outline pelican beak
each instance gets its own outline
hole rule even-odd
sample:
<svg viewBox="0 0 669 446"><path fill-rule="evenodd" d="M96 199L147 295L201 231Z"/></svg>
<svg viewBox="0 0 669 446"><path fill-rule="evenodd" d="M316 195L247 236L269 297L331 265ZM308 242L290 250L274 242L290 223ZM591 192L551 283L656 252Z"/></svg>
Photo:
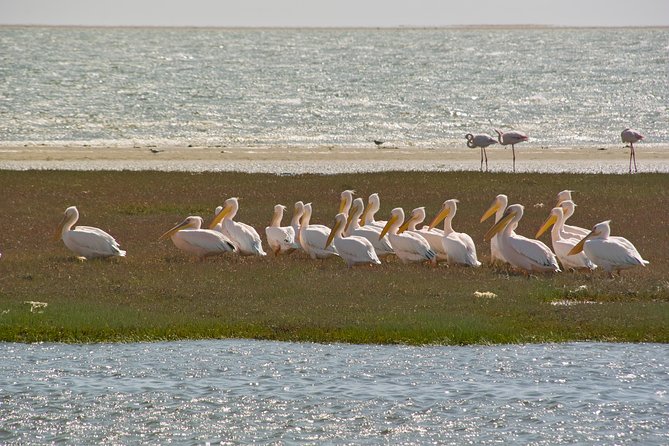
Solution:
<svg viewBox="0 0 669 446"><path fill-rule="evenodd" d="M567 255L575 255L583 251L584 246L586 241L592 237L597 235L599 234L594 231L592 231L588 234L582 239L569 251Z"/></svg>
<svg viewBox="0 0 669 446"><path fill-rule="evenodd" d="M342 197L340 201L340 204L338 213L343 213L345 209L346 205L346 200Z"/></svg>
<svg viewBox="0 0 669 446"><path fill-rule="evenodd" d="M62 230L68 216L64 215L57 227L54 233L53 241L58 241L62 236Z"/></svg>
<svg viewBox="0 0 669 446"><path fill-rule="evenodd" d="M407 230L410 224L414 218L414 216L412 215L399 227L397 233L400 234Z"/></svg>
<svg viewBox="0 0 669 446"><path fill-rule="evenodd" d="M484 236L484 241L489 241L495 235L504 229L511 220L516 216L515 212L507 210L500 220L488 230Z"/></svg>
<svg viewBox="0 0 669 446"><path fill-rule="evenodd" d="M349 214L347 218L347 222L345 226L344 232L348 233L348 231L352 222L352 215L357 211L357 207L352 207L349 212Z"/></svg>
<svg viewBox="0 0 669 446"><path fill-rule="evenodd" d="M450 209L445 207L434 217L434 218L429 225L428 231L429 230L431 230L450 214Z"/></svg>
<svg viewBox="0 0 669 446"><path fill-rule="evenodd" d="M397 221L398 217L394 215L388 220L388 221L381 232L379 238L379 240L383 239L383 238L388 232L391 226Z"/></svg>
<svg viewBox="0 0 669 446"><path fill-rule="evenodd" d="M326 249L329 247L333 240L337 231L339 230L340 224L339 220L337 220L334 225L327 239L324 249Z"/></svg>
<svg viewBox="0 0 669 446"><path fill-rule="evenodd" d="M367 206L360 217L360 221L359 222L360 226L364 226L367 214L369 211L369 206Z"/></svg>
<svg viewBox="0 0 669 446"><path fill-rule="evenodd" d="M231 212L232 208L231 206L227 206L218 213L214 218L210 224L208 229L212 229L224 219L226 215L227 215Z"/></svg>
<svg viewBox="0 0 669 446"><path fill-rule="evenodd" d="M166 238L170 237L177 232L185 227L187 227L189 223L186 219L171 229L167 231L159 237L159 240L162 240Z"/></svg>
<svg viewBox="0 0 669 446"><path fill-rule="evenodd" d="M488 219L498 211L500 207L499 202L498 204L496 199L489 208L483 215L480 220L481 223Z"/></svg>
<svg viewBox="0 0 669 446"><path fill-rule="evenodd" d="M557 216L553 215L550 215L546 220L538 231L535 236L537 239L545 232L554 224L557 222Z"/></svg>

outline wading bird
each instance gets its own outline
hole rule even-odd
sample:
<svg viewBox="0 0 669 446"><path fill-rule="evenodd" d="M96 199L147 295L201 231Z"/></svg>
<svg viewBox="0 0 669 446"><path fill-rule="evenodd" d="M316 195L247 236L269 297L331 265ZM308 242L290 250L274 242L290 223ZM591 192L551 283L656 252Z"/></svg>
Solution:
<svg viewBox="0 0 669 446"><path fill-rule="evenodd" d="M485 162L486 172L488 169L488 163L486 149L489 146L498 142L491 136L486 134L480 134L474 135L469 133L464 136L467 140L467 146L470 148L480 148L481 156L481 162L480 171L483 171L483 164L485 158Z"/></svg>
<svg viewBox="0 0 669 446"><path fill-rule="evenodd" d="M256 230L251 226L247 224L233 220L237 213L239 208L238 198L232 197L225 201L225 205L220 212L217 213L210 225L210 229L215 229L220 222L220 231L235 244L240 255L249 256L251 255L264 256L267 254L263 250L260 236Z"/></svg>
<svg viewBox="0 0 669 446"><path fill-rule="evenodd" d="M432 230L442 220L444 221L442 241L443 248L446 253L449 264L450 263L458 264L475 267L479 267L481 263L477 258L476 249L473 240L468 234L454 231L452 227L452 220L456 214L458 200L454 199L449 199L442 204L442 208L429 225L428 231Z"/></svg>
<svg viewBox="0 0 669 446"><path fill-rule="evenodd" d="M610 219L599 223L595 225L590 233L576 244L568 254L573 255L580 253L582 251L598 266L611 275L615 272L620 273L621 270L631 268L637 266L645 266L650 263L643 259L633 244L623 237L614 236L610 236Z"/></svg>
<svg viewBox="0 0 669 446"><path fill-rule="evenodd" d="M398 207L391 211L391 217L384 227L379 237L380 239L387 234L394 251L398 258L404 263L429 261L436 265L437 256L428 243L423 237L415 233L407 232L398 235L398 229L403 223L405 216L403 209Z"/></svg>
<svg viewBox="0 0 669 446"><path fill-rule="evenodd" d="M54 239L62 239L66 247L75 253L81 259L87 259L113 257L115 256L122 257L126 255L126 251L120 249L118 242L110 235L104 231L98 228L86 226L79 226L72 228L79 218L79 214L78 210L75 206L71 206L66 209L62 219L57 228Z"/></svg>
<svg viewBox="0 0 669 446"><path fill-rule="evenodd" d="M512 266L528 274L534 272L559 272L560 270L556 257L550 249L542 242L538 240L530 239L514 233L513 230L522 218L524 210L523 206L518 203L508 206L501 219L492 227L488 231L485 235L485 240L490 240L492 236L499 233L498 241L499 249L508 263Z"/></svg>
<svg viewBox="0 0 669 446"><path fill-rule="evenodd" d="M568 254L578 242L581 238L575 238L564 232L564 225L565 217L563 208L558 206L552 209L548 217L536 234L537 239L547 230L552 226L551 233L551 240L553 249L559 261L564 269L571 269L576 270L583 269L594 270L597 266L582 252L573 256Z"/></svg>
<svg viewBox="0 0 669 446"><path fill-rule="evenodd" d="M635 154L635 150L633 144L639 141L644 139L644 136L639 132L631 128L627 128L622 131L621 135L622 143L629 144L630 150L630 156L629 173L632 173L632 162L634 162L634 172L637 173L637 168Z"/></svg>
<svg viewBox="0 0 669 446"><path fill-rule="evenodd" d="M343 213L337 213L334 224L325 244L326 249L333 243L338 254L347 264L349 268L355 265L366 264L380 264L381 262L378 257L372 244L369 240L363 237L352 235L345 237L342 234L347 222L347 216Z"/></svg>
<svg viewBox="0 0 669 446"><path fill-rule="evenodd" d="M284 211L288 208L280 204L274 205L274 212L269 225L265 229L266 237L269 245L275 255L290 254L299 247L295 240L295 229L291 226L280 226Z"/></svg>
<svg viewBox="0 0 669 446"><path fill-rule="evenodd" d="M173 243L177 248L194 256L201 260L207 257L220 255L236 251L236 246L224 235L221 232L209 229L201 229L204 220L198 216L189 216L171 229L162 234L159 240L170 237Z"/></svg>
<svg viewBox="0 0 669 446"><path fill-rule="evenodd" d="M505 146L510 144L512 146L513 168L513 172L515 172L515 144L523 142L528 141L528 137L525 133L518 131L501 132L500 130L494 129L498 136L498 140L501 145Z"/></svg>

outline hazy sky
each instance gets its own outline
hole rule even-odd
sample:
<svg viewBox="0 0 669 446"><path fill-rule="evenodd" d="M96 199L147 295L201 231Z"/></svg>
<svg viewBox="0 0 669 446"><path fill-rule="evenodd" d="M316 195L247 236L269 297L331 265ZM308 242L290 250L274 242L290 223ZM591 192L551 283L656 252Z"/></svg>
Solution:
<svg viewBox="0 0 669 446"><path fill-rule="evenodd" d="M669 0L461 0L457 1L441 0L173 0L0 0L0 24L175 26L365 26L438 26L484 24L528 24L570 26L669 26Z"/></svg>

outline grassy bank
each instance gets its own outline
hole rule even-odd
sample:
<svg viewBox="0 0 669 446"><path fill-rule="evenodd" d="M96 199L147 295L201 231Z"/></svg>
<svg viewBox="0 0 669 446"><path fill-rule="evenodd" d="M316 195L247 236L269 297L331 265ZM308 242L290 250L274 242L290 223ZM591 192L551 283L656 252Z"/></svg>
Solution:
<svg viewBox="0 0 669 446"><path fill-rule="evenodd" d="M452 344L535 342L585 340L669 342L669 243L666 236L669 219L669 178L664 174L618 175L578 175L446 173L387 173L323 176L317 175L289 176L231 173L102 172L26 172L0 171L0 252L0 340L82 342L237 337L267 339L365 343ZM229 256L198 263L176 249L170 241L157 241L160 234L188 215L201 215L208 221L215 207L230 196L241 196L238 219L256 227L263 236L274 204L313 201L313 222L331 225L342 189L355 189L361 197L377 191L383 200L380 216L385 219L392 208L425 206L430 219L447 197L461 200L453 227L473 236L482 262L489 258L489 246L482 238L489 225L477 223L496 193L507 193L512 203L524 203L527 212L517 232L531 237L544 220L559 190L576 189L577 214L569 222L586 227L610 218L614 234L629 238L651 265L622 273L624 277L611 280L603 273L569 273L529 278L486 266L476 269L403 265L394 260L375 268L347 269L340 259L315 262L300 254L279 258L244 258ZM81 213L80 224L100 227L114 235L128 253L127 259L78 262L61 242L52 242L52 234L66 206L77 205ZM49 306L32 311L28 301L46 302ZM474 296L475 290L496 293L494 298Z"/></svg>

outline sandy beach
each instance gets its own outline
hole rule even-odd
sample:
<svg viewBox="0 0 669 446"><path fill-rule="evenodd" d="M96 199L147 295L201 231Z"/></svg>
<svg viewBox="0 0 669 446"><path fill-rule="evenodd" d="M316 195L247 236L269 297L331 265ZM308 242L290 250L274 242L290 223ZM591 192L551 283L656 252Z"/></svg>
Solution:
<svg viewBox="0 0 669 446"><path fill-rule="evenodd" d="M0 170L141 170L174 171L231 171L284 174L317 173L329 174L396 170L409 171L477 171L480 166L480 153L478 149L438 148L431 149L408 147L350 148L334 146L304 147L137 147L131 148L91 147L26 146L26 147L0 147ZM519 146L516 150L516 172L572 173L628 173L629 149L617 145L585 148L536 148ZM641 145L636 150L638 171L669 173L669 151L667 147L656 145ZM512 171L511 148L488 148L488 169L493 172Z"/></svg>

